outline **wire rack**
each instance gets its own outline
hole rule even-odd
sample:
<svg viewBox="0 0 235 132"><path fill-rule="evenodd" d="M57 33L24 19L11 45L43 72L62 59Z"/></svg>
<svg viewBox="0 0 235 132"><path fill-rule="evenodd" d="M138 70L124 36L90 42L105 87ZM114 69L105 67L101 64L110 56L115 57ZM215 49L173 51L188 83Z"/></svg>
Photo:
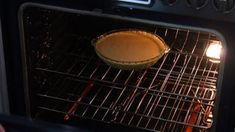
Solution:
<svg viewBox="0 0 235 132"><path fill-rule="evenodd" d="M88 36L79 36L75 34L66 34L62 42L48 51L38 49L38 51L43 51L43 53L32 51L33 56L38 60L32 67L31 72L33 83L29 85L36 88L36 95L37 101L31 102L36 106L37 116L46 111L57 113L65 115L86 89L87 85L92 81L93 85L87 95L82 97L73 116L82 119L90 119L107 123L119 124L151 131L185 131L189 129L196 131L204 131L211 127L213 121L212 112L216 95L216 80L217 80L219 64L210 62L205 53L209 43L218 39L213 34L180 29L156 27L154 33L160 35L167 43L171 49L169 53L164 56L153 66L147 69L140 71L128 71L113 68L103 63L95 54L93 48L90 44L91 38Z"/></svg>

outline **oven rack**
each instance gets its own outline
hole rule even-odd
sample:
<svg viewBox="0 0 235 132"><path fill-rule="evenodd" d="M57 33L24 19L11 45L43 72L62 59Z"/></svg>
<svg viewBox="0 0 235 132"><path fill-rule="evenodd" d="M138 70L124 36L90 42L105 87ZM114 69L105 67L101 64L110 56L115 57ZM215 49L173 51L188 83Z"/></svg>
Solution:
<svg viewBox="0 0 235 132"><path fill-rule="evenodd" d="M146 89L140 89L128 86L124 88L116 86L107 85L103 83L99 83L95 82L95 84L87 97L83 98L83 101L80 103L74 116L76 117L95 120L104 122L108 123L112 123L121 124L148 130L152 130L170 131L168 130L183 131L188 127L186 126L191 126L202 130L210 127L212 123L211 117L213 105L214 101L209 101L201 99L185 97L179 95L169 94L162 92L150 91L146 94L145 98L141 103L141 100L146 92ZM57 84L53 87L45 87L45 89L52 88L47 91L42 92L37 94L41 102L38 106L39 110L50 111L65 114L81 93L84 89L85 85L89 83L89 79L79 79L68 77L64 79L63 75L57 78L60 78L53 84ZM199 117L196 124L192 124L186 123L189 119L195 105L200 105L201 109L198 113ZM186 92L188 89L177 88ZM52 74L48 72L44 74ZM190 96L194 93L190 92ZM70 84L73 86L66 86ZM39 72L45 72L44 70ZM56 73L55 76L59 76ZM130 97L133 95L133 98Z"/></svg>
<svg viewBox="0 0 235 132"><path fill-rule="evenodd" d="M212 110L216 93L216 78L217 72L215 67L215 71L211 71L211 69L215 64L211 63L207 59L207 63L212 64L207 68L195 70L201 71L201 75L196 74L182 73L176 70L172 70L161 68L156 65L146 70L140 71L125 71L112 68L102 63L95 55L82 59L82 57L68 55L69 57L64 57L64 61L60 61L62 66L58 65L58 70L40 67L34 68L36 74L43 78L48 78L47 82L48 86L42 84L37 95L42 103L37 107L42 110L58 112L64 115L84 89L86 84L95 76L95 84L91 91L92 94L85 97L79 106L74 116L82 118L86 118L100 121L108 123L113 123L127 125L148 130L168 131L167 130L183 131L189 126L203 129L210 128L213 120L209 120L212 115ZM189 124L188 121L192 112L194 107L199 104L201 109L197 114L199 117L196 124ZM68 62L78 62L66 69L66 73L63 64L71 64ZM178 55L170 52L168 55L163 57L160 63L167 59L168 56ZM73 68L79 68L75 65L84 65L80 69L73 73ZM156 83L154 80L152 87L147 87L155 76ZM178 66L176 69L183 69L186 67ZM75 84L71 87L66 85L71 84ZM39 78L39 83L44 83ZM59 78L53 82L53 78ZM53 103L52 108L49 104ZM147 125L143 123L147 121Z"/></svg>
<svg viewBox="0 0 235 132"><path fill-rule="evenodd" d="M48 50L42 45L35 56L38 60L36 64L32 65L33 81L37 88L35 92L38 101L35 105L37 109L37 117L40 118L40 115L47 111L58 113L65 115L85 89L86 85L93 79L94 85L89 92L87 96L83 97L74 115L74 118L85 119L90 119L108 123L120 124L152 131L184 131L191 128L196 131L204 131L211 127L213 121L212 112L216 95L216 83L218 75L219 64L213 63L204 55L210 42L216 40L213 34L188 30L161 28L155 28L154 33L160 36L164 39L171 49L169 53L165 55L153 66L145 70L139 71L130 71L115 69L105 64L96 56L92 46L90 44L92 38L88 36L79 36L75 34L68 34L54 47L52 47ZM196 118L195 123L190 123L191 118Z"/></svg>

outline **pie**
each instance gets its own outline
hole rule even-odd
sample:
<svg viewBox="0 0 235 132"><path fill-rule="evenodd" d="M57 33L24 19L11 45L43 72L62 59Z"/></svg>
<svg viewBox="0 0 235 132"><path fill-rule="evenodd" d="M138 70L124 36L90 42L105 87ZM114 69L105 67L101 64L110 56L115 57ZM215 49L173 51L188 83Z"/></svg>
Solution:
<svg viewBox="0 0 235 132"><path fill-rule="evenodd" d="M165 43L160 37L148 32L134 30L136 31L130 30L126 30L128 31L120 31L114 32L100 36L95 42L94 44L95 50L98 56L106 63L112 66L113 67L126 70L133 70L131 69L137 70L146 68L151 66L157 62L169 49L167 45Z"/></svg>

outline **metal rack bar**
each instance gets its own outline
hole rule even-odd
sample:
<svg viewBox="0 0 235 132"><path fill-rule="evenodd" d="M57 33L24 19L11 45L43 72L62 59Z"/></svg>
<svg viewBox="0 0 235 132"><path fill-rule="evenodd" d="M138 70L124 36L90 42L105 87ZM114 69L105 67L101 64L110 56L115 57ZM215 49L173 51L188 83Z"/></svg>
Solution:
<svg viewBox="0 0 235 132"><path fill-rule="evenodd" d="M192 85L193 80L194 82L194 77L196 74L197 73L202 61L202 58L201 60L200 58L199 63L196 69L195 70L195 74L193 69L191 73L192 75L194 72L194 76L192 77L192 81L190 82L190 86L193 86ZM189 109L187 112L185 116L184 122L187 122L187 119L190 111L189 110L191 110L193 104L190 104ZM190 88L187 92L187 96L188 95L191 89L191 87ZM202 56L204 56L206 50L204 50L204 52ZM182 106L181 108L184 107L184 102ZM210 34L208 39L209 41L210 36ZM179 117L180 116L177 116L177 120ZM207 45L209 43L207 40ZM175 125L174 126L175 128Z"/></svg>
<svg viewBox="0 0 235 132"><path fill-rule="evenodd" d="M186 37L183 43L184 43L181 50L180 49L181 53L184 48L186 44L188 38L189 32L189 31L188 29ZM172 65L171 71L173 70L176 64L180 57L180 53L176 58L173 59L175 59L174 62L173 67ZM160 114L159 117L161 117L167 103L166 101L165 105ZM157 126L159 121L158 120L154 128L155 130ZM159 104L160 99L161 101L161 97L158 102L157 100L157 103L155 104ZM153 111L155 111L156 107L155 107ZM153 113L150 115L153 116ZM171 73L172 72L170 72L170 73Z"/></svg>
<svg viewBox="0 0 235 132"><path fill-rule="evenodd" d="M202 61L202 59L200 59L198 66L196 69L195 74L193 75L197 74L197 73ZM206 50L209 44L209 42L207 42L207 45L204 51L202 56L204 56L206 52ZM188 115L190 111L187 112L184 122L185 121L186 123ZM191 87L193 80L194 82L194 77L193 77L191 82L190 85ZM190 90L187 91L187 95L188 95L191 89L191 88L190 86ZM192 105L192 103L189 108L189 111L191 109ZM210 34L208 39L209 41L210 38Z"/></svg>
<svg viewBox="0 0 235 132"><path fill-rule="evenodd" d="M152 90L154 89L150 89L147 91L152 92L154 92L149 94L155 95L155 93L159 93L175 96L181 96L187 98L195 98L192 96L187 95L187 96L182 93L174 93L158 90L156 89ZM69 74L59 72L46 69L36 68L35 70L46 72L54 73L56 74L60 74L61 76L65 76ZM76 80L83 79L87 80L85 79L89 79L91 78L79 77L80 78L72 76L69 75L68 78L69 76L71 80ZM96 81L96 83L105 84L109 85L111 84L113 84L107 81L102 81L95 79ZM142 87L138 86L140 87L135 86L137 87L131 85L127 85L128 87L135 88L142 90L146 90L148 89L144 87ZM195 99L201 99L206 101L210 101L211 99L204 98L200 97L196 97ZM120 85L118 84L114 84L113 86L109 86L114 88L117 89L122 89L122 88L114 86L116 85ZM213 91L215 91L214 89Z"/></svg>
<svg viewBox="0 0 235 132"><path fill-rule="evenodd" d="M116 100L113 104L111 108L113 110L116 105L117 107L117 103L121 100L120 99L123 95L124 91L126 90L127 86L125 86L121 92L119 97L118 95L118 98ZM134 72L134 70L132 70L125 82L124 85L127 85L128 82L132 76ZM104 119L107 115L109 111L107 110L103 118L102 119L103 121ZM126 102L125 100L124 104ZM122 103L121 107L123 105ZM127 99L129 99L128 97Z"/></svg>
<svg viewBox="0 0 235 132"><path fill-rule="evenodd" d="M131 95L130 93L130 96L128 96L128 99L126 104L122 104L124 105L124 109L123 107L124 111L128 111L133 103L135 99L137 90L136 88ZM144 74L140 74L140 76L136 78L140 78L138 79L137 80L137 85L135 86L139 86L140 84L147 72L147 68L143 73ZM126 114L125 112L124 115L121 120L122 123Z"/></svg>
<svg viewBox="0 0 235 132"><path fill-rule="evenodd" d="M156 79L157 75L158 75L159 71L163 65L168 55L167 54L164 58L162 63L159 68L157 72L153 78L150 85L148 89L151 89L155 79ZM153 96L151 96L151 98L148 102L146 109L144 110L144 114L145 113L147 109L149 104L150 104L151 101ZM144 99L147 94L148 91L146 91L141 100L142 103ZM142 121L142 116L137 124L138 127L140 123L141 119ZM168 31L166 28L164 36L167 36L167 31ZM163 86L164 82L166 83L164 79L162 86ZM156 27L155 34L156 34L157 29ZM171 49L172 47L174 44L174 42L171 46ZM166 77L168 81L168 79L170 77ZM137 109L138 110L140 106L140 104ZM169 74L166 75L169 76ZM161 87L160 89L162 89ZM178 30L177 31L178 33ZM175 37L176 39L176 36Z"/></svg>

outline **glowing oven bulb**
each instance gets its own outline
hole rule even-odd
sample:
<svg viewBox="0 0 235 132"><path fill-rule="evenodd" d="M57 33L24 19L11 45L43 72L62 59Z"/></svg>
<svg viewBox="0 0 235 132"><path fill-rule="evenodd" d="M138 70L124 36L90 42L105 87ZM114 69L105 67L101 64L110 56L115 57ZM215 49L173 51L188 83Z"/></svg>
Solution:
<svg viewBox="0 0 235 132"><path fill-rule="evenodd" d="M220 55L222 50L222 46L220 42L218 41L212 41L214 42L210 43L209 47L208 47L206 52L206 56L210 58L209 60L214 63L220 63Z"/></svg>

